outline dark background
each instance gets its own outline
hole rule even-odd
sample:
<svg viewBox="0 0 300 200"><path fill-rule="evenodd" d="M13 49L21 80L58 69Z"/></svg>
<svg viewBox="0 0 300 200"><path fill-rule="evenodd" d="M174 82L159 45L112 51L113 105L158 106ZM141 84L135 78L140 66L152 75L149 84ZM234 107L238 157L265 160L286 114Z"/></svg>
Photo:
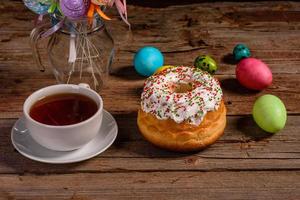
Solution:
<svg viewBox="0 0 300 200"><path fill-rule="evenodd" d="M139 5L139 6L152 7L166 7L172 5L181 5L198 3L204 2L202 3L213 2L251 2L251 0L246 1L247 0L233 0L229 1L215 0L127 0L128 4ZM270 0L263 0L265 1L272 1ZM255 2L262 1L262 0L259 0ZM252 0L254 3L255 1ZM279 0L275 0L277 1ZM274 0L273 1L274 3Z"/></svg>
<svg viewBox="0 0 300 200"><path fill-rule="evenodd" d="M199 3L218 2L249 2L254 1L252 2L268 1L272 1L272 0L255 0L257 1L249 0L127 0L127 2L128 4L141 6L148 7L153 7L157 8L162 7L166 7L172 5L182 5ZM22 1L20 0L0 0L1 4L2 4L3 1ZM279 1L280 0L273 0L272 2ZM300 1L296 1L294 2L298 2ZM286 1L281 1L284 2Z"/></svg>

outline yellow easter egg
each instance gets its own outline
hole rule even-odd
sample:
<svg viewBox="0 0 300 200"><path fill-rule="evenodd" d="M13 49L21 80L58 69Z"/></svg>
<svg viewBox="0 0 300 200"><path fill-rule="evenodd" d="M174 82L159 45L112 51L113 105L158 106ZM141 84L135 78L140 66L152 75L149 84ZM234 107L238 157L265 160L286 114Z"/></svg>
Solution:
<svg viewBox="0 0 300 200"><path fill-rule="evenodd" d="M154 74L156 74L168 68L170 68L175 67L170 65L166 65L164 66L163 66L157 69Z"/></svg>

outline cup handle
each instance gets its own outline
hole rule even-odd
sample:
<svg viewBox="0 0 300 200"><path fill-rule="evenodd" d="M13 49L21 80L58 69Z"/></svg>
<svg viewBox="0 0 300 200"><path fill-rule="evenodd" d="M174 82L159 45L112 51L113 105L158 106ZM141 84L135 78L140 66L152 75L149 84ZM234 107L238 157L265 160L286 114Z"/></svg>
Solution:
<svg viewBox="0 0 300 200"><path fill-rule="evenodd" d="M81 83L77 85L80 87L87 88L87 89L91 89L89 85L90 84L85 83Z"/></svg>

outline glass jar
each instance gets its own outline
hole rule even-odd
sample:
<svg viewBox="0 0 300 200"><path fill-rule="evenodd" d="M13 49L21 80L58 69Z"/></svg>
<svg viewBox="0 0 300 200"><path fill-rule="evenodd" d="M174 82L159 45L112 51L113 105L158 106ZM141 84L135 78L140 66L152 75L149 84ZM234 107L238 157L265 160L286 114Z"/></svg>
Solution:
<svg viewBox="0 0 300 200"><path fill-rule="evenodd" d="M70 20L53 15L51 18L51 24L61 25L60 27L52 27L52 30L59 28L59 30L51 34L47 47L48 58L55 77L58 83L77 84L82 83L86 83L94 90L99 92L106 80L111 70L111 66L114 55L114 41L100 17L96 16L92 20L85 18L78 20ZM30 38L34 59L42 71L46 70L41 61L38 46L39 39L46 35L49 24L45 24L39 26L32 30Z"/></svg>

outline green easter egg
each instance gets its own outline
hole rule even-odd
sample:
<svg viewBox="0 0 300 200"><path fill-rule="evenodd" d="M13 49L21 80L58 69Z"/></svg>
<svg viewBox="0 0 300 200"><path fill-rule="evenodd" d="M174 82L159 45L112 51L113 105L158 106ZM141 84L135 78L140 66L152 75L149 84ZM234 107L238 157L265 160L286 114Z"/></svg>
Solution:
<svg viewBox="0 0 300 200"><path fill-rule="evenodd" d="M208 72L212 74L214 74L217 70L217 65L214 59L213 60L210 56L206 55L202 55L204 56L199 56L195 59L194 64L195 67Z"/></svg>
<svg viewBox="0 0 300 200"><path fill-rule="evenodd" d="M279 131L284 128L287 118L287 114L285 106L281 100L277 97L273 95L268 94L262 96L257 99L255 103L252 111L253 117L258 126L264 130L271 133L275 133Z"/></svg>

